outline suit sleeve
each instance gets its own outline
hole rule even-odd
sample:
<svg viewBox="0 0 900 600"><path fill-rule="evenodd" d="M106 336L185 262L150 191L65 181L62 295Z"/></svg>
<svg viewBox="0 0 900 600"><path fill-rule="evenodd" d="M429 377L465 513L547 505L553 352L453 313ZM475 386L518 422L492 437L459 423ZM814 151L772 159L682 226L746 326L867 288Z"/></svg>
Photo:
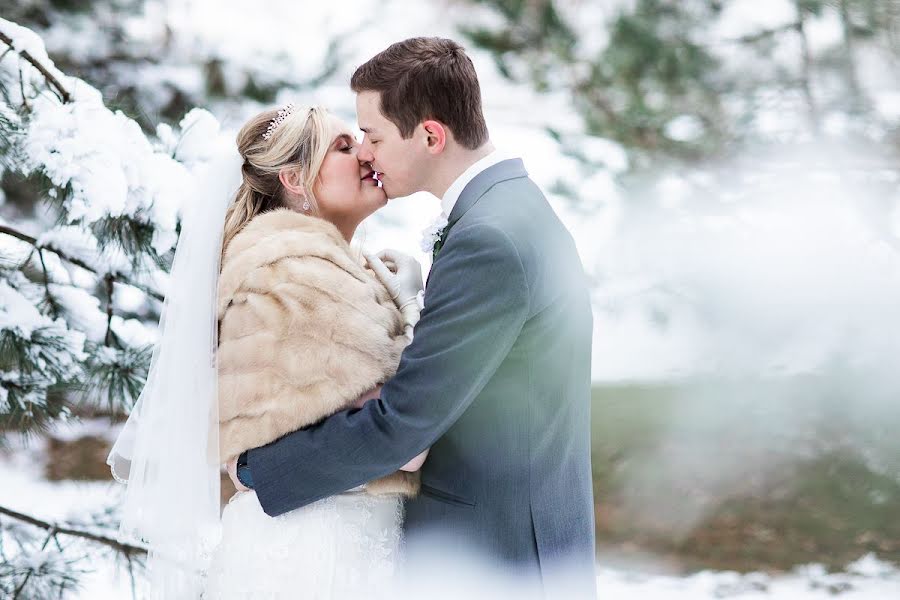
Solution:
<svg viewBox="0 0 900 600"><path fill-rule="evenodd" d="M414 341L405 349L396 375L384 385L380 399L369 401L362 408L342 411L311 427L288 434L274 442L249 452L248 461L258 498L266 514L276 516L394 472L431 445L451 427L483 389L507 355L525 323L529 308L529 292L524 269L516 248L505 232L493 226L478 223L453 229L432 268L420 321L416 324Z"/></svg>

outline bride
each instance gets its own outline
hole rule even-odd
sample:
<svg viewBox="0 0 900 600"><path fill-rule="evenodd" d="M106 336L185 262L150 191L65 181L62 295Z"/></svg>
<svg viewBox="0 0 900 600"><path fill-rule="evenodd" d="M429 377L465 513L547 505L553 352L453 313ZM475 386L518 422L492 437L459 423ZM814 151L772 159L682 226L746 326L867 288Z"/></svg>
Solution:
<svg viewBox="0 0 900 600"><path fill-rule="evenodd" d="M122 534L149 544L149 597L171 599L202 598L346 598L387 594L401 545L402 499L418 493L418 472L427 450L395 473L278 517L266 516L252 490L238 491L219 516L220 464L339 411L378 397L378 386L393 374L418 318L417 294L422 288L421 276L403 281L375 257L362 258L349 244L359 223L388 202L373 170L356 158L357 143L347 126L320 107L298 109L291 105L252 117L236 137L239 156L216 161L197 184L186 207L160 328L161 338L153 357L147 383L108 459L115 477L128 483L122 510ZM415 260L391 251L381 254L389 264Z"/></svg>

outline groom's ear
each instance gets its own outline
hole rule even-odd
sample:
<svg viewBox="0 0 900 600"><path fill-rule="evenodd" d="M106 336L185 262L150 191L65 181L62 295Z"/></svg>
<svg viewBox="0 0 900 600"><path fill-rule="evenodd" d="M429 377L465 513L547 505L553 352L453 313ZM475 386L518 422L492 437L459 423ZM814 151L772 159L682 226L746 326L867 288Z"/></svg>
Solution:
<svg viewBox="0 0 900 600"><path fill-rule="evenodd" d="M434 154L438 154L443 151L447 141L447 131L444 125L437 121L433 120L425 120L421 125L425 133L425 137L428 151Z"/></svg>

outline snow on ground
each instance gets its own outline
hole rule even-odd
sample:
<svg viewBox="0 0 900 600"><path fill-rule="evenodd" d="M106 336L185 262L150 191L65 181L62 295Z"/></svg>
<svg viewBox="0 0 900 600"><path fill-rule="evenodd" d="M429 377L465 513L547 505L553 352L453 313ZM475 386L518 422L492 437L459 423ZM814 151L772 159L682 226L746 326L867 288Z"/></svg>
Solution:
<svg viewBox="0 0 900 600"><path fill-rule="evenodd" d="M820 565L799 566L793 573L781 575L704 571L685 576L666 575L629 568L598 565L598 598L605 600L693 600L735 598L742 600L887 600L900 597L900 569L870 554L847 566L845 572L828 574ZM26 449L21 440L12 440L12 453L0 452L0 505L45 519L63 519L75 517L115 504L121 493L121 486L113 482L48 482L42 478L44 455L43 444L36 442ZM96 561L89 566L96 570L83 579L79 598L95 600L126 600L131 597L129 578L124 571L117 572L111 563ZM80 435L90 434L113 438L117 432L102 420L93 420L85 423L58 426L53 435L69 440Z"/></svg>
<svg viewBox="0 0 900 600"><path fill-rule="evenodd" d="M765 599L770 600L815 600L828 598L846 600L888 600L900 596L900 572L870 555L848 567L848 573L826 574L820 566L811 565L800 568L794 573L782 576L707 571L684 577L663 576L622 572L599 567L598 582L598 597L611 600L696 600L708 598L739 598L743 600ZM864 570L870 565L875 565L879 575L857 574L856 570Z"/></svg>
<svg viewBox="0 0 900 600"><path fill-rule="evenodd" d="M521 154L534 178L548 191L560 180L579 191L582 208L551 192L549 199L571 230L591 276L598 282L595 297L594 378L600 380L672 378L727 366L756 373L771 367L793 372L814 370L842 356L849 362L888 367L896 354L897 320L891 308L900 300L900 198L872 192L812 157L801 163L782 161L779 173L755 164L740 172L730 168L718 175L731 178L737 190L704 185L702 174L675 174L663 180L649 200L625 196L613 177L628 166L623 148L607 140L585 138L575 110L565 95L543 94L501 78L489 54L475 49L470 51L481 78L487 119L498 147ZM270 0L262 10L234 0L195 0L189 3L166 2L175 37L187 54L219 53L236 73L249 62L280 78L289 69L301 81L320 72L328 39L340 35L345 43L342 67L317 87L284 90L277 101L321 102L352 124L355 120L353 97L346 84L354 67L394 41L414 35L445 35L459 39L457 24L492 18L486 13L451 2L416 3L381 0L350 0L339 3L299 3L288 0ZM900 571L867 556L840 574L829 575L815 565L778 577L709 572L682 577L600 565L598 580L601 598L679 600L728 597L802 600L834 597L871 600L900 597ZM0 456L0 503L41 517L62 518L114 503L121 490L115 483L50 483L41 478L43 453L38 447ZM362 228L358 242L369 248L396 247L429 262L419 249L420 233L440 211L437 199L422 194L395 200ZM736 36L791 20L788 1L768 1L773 10L760 10L758 2L731 2L718 35ZM117 579L107 564L86 581L82 598L130 598L127 576ZM251 102L209 107L226 129L233 130L262 106ZM880 113L897 118L897 90L889 80L877 97ZM813 45L826 48L835 38L834 23L813 23ZM604 21L622 1L597 4L585 26ZM581 151L600 168L587 171L565 152L566 145ZM170 72L134 74L152 81L180 76L176 66L160 66ZM137 17L130 28L136 37L153 35ZM672 123L681 136L692 136L690 121ZM545 131L548 124L564 135L560 145ZM816 169L825 179L797 177ZM783 118L768 123L774 131L781 131ZM91 424L100 433L104 423Z"/></svg>

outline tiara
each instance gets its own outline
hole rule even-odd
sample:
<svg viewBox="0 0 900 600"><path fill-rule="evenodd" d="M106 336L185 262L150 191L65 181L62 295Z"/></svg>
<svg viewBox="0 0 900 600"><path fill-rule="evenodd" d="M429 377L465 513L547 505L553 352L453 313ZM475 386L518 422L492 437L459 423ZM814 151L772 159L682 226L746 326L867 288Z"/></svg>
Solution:
<svg viewBox="0 0 900 600"><path fill-rule="evenodd" d="M264 140L268 140L274 132L286 119L289 116L293 113L296 107L293 103L289 103L283 108L279 110L276 117L271 120L266 131L262 137Z"/></svg>

